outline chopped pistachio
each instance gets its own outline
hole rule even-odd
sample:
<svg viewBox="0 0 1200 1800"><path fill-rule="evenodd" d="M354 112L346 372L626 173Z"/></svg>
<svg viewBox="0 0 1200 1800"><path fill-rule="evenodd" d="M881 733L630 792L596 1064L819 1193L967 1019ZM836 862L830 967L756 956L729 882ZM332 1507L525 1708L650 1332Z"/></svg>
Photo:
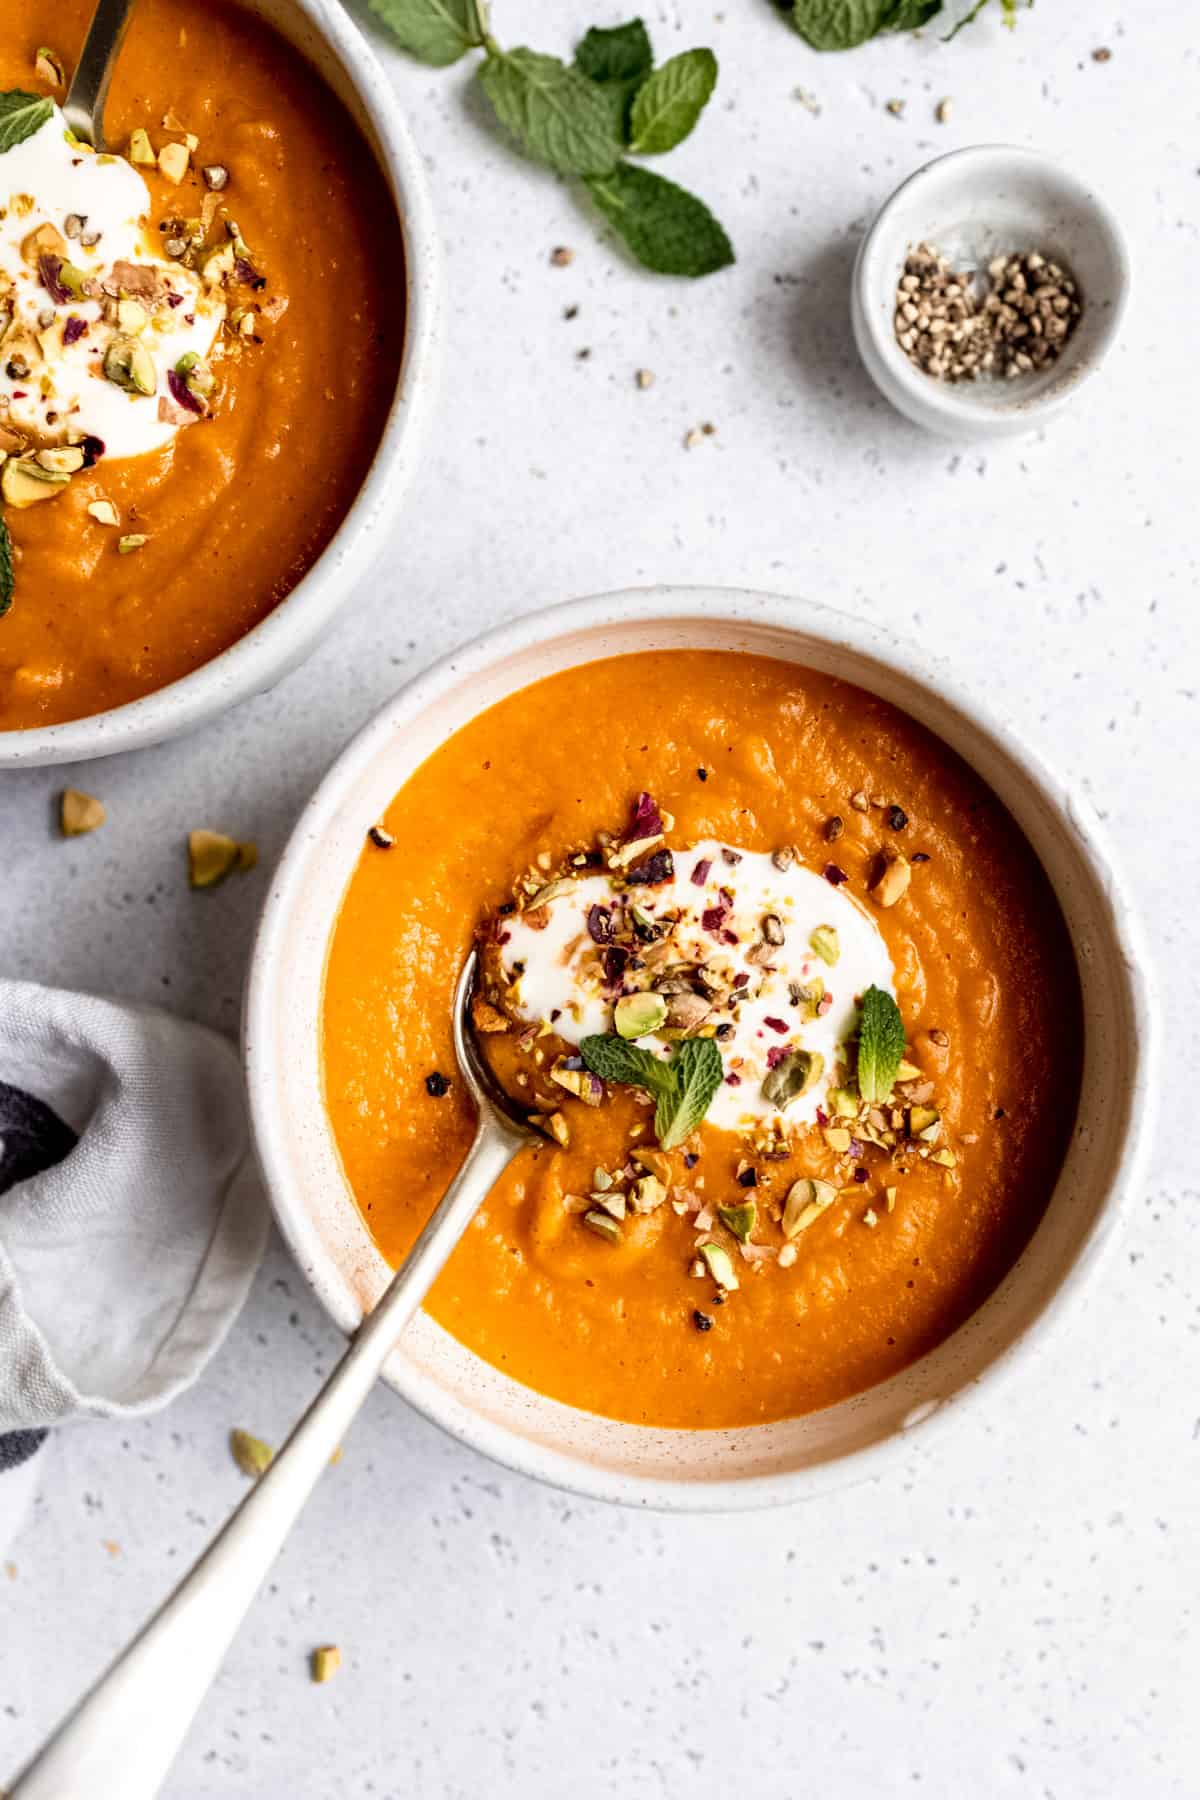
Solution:
<svg viewBox="0 0 1200 1800"><path fill-rule="evenodd" d="M593 1170L592 1181L593 1188L605 1192L613 1186L613 1176L606 1170L598 1166Z"/></svg>
<svg viewBox="0 0 1200 1800"><path fill-rule="evenodd" d="M234 1461L242 1472L249 1477L256 1478L262 1475L272 1463L275 1452L265 1442L240 1429L234 1429L230 1435L230 1446Z"/></svg>
<svg viewBox="0 0 1200 1800"><path fill-rule="evenodd" d="M31 458L15 458L9 457L0 470L0 493L6 503L16 509L21 509L52 498L68 485L70 478L67 474L50 472L41 467Z"/></svg>
<svg viewBox="0 0 1200 1800"><path fill-rule="evenodd" d="M212 164L203 167L201 171L206 187L211 191L215 192L223 190L227 185L229 178L229 171L224 165Z"/></svg>
<svg viewBox="0 0 1200 1800"><path fill-rule="evenodd" d="M796 1262L798 1253L795 1245L791 1243L785 1243L780 1249L777 1260L778 1266L782 1268L790 1267Z"/></svg>
<svg viewBox="0 0 1200 1800"><path fill-rule="evenodd" d="M954 1152L946 1146L931 1153L929 1160L934 1163L947 1168L953 1168L957 1166L957 1158Z"/></svg>
<svg viewBox="0 0 1200 1800"><path fill-rule="evenodd" d="M819 1010L821 1002L824 998L826 990L824 979L818 976L808 983L792 983L789 989L789 997L792 1004L796 1006L802 1020L814 1020L820 1016Z"/></svg>
<svg viewBox="0 0 1200 1800"><path fill-rule="evenodd" d="M709 1240L698 1244L697 1250L713 1279L722 1290L733 1291L739 1287L739 1281L728 1253L721 1245Z"/></svg>
<svg viewBox="0 0 1200 1800"><path fill-rule="evenodd" d="M342 1653L339 1647L332 1645L317 1647L311 1652L311 1671L313 1682L320 1684L329 1681L338 1671L342 1664Z"/></svg>
<svg viewBox="0 0 1200 1800"><path fill-rule="evenodd" d="M74 444L47 448L37 451L34 460L41 468L54 474L69 475L76 473L83 467L85 459L83 448Z"/></svg>
<svg viewBox="0 0 1200 1800"><path fill-rule="evenodd" d="M658 993L648 991L624 996L617 1001L614 1010L614 1022L618 1033L623 1038L632 1040L657 1031L666 1020L668 1009L667 1000Z"/></svg>
<svg viewBox="0 0 1200 1800"><path fill-rule="evenodd" d="M119 515L115 506L110 500L100 499L90 503L87 508L88 514L100 524L111 527L119 526Z"/></svg>
<svg viewBox="0 0 1200 1800"><path fill-rule="evenodd" d="M856 1090L845 1088L839 1088L829 1091L828 1098L829 1109L834 1116L840 1118L857 1118L859 1107L859 1097Z"/></svg>
<svg viewBox="0 0 1200 1800"><path fill-rule="evenodd" d="M825 1062L821 1054L797 1048L785 1056L765 1077L762 1084L762 1094L769 1104L782 1110L810 1089L823 1073Z"/></svg>
<svg viewBox="0 0 1200 1800"><path fill-rule="evenodd" d="M815 955L828 965L835 966L840 956L840 942L837 929L831 925L823 924L815 928L810 937L810 945Z"/></svg>
<svg viewBox="0 0 1200 1800"><path fill-rule="evenodd" d="M849 1150L852 1135L849 1130L843 1127L826 1127L823 1133L825 1140L831 1149L840 1154L846 1154Z"/></svg>
<svg viewBox="0 0 1200 1800"><path fill-rule="evenodd" d="M257 860L257 849L253 843L240 843L225 835L204 829L189 832L188 841L189 877L192 888L207 888L215 885L235 870L246 871L254 867Z"/></svg>
<svg viewBox="0 0 1200 1800"><path fill-rule="evenodd" d="M187 171L190 159L190 151L185 143L167 142L159 151L157 160L159 169L164 178L176 186L180 183Z"/></svg>
<svg viewBox="0 0 1200 1800"><path fill-rule="evenodd" d="M670 1183L672 1172L670 1158L667 1153L658 1150L646 1149L638 1149L633 1156L633 1160L641 1169L654 1176L665 1186Z"/></svg>
<svg viewBox="0 0 1200 1800"><path fill-rule="evenodd" d="M918 1080L923 1072L919 1067L906 1060L902 1060L898 1066L895 1080L902 1081Z"/></svg>
<svg viewBox="0 0 1200 1800"><path fill-rule="evenodd" d="M872 1229L876 1227L878 1223L878 1216L873 1208L868 1207L863 1215L862 1222L867 1226Z"/></svg>
<svg viewBox="0 0 1200 1800"><path fill-rule="evenodd" d="M895 1187L889 1187L885 1189L885 1201L886 1209L889 1214L893 1212L895 1207L898 1191Z"/></svg>
<svg viewBox="0 0 1200 1800"><path fill-rule="evenodd" d="M563 1148L569 1147L570 1131L565 1117L559 1110L551 1113L545 1118L544 1128L550 1137Z"/></svg>
<svg viewBox="0 0 1200 1800"><path fill-rule="evenodd" d="M603 1211L597 1209L589 1211L583 1215L582 1224L595 1234L614 1244L619 1242L622 1234L619 1223Z"/></svg>
<svg viewBox="0 0 1200 1800"><path fill-rule="evenodd" d="M624 1220L627 1214L628 1204L626 1193L616 1189L610 1189L606 1191L592 1194L591 1198L596 1204L598 1208L612 1218L619 1221Z"/></svg>
<svg viewBox="0 0 1200 1800"><path fill-rule="evenodd" d="M748 1242L757 1221L757 1205L753 1200L730 1206L719 1206L717 1210L719 1219L739 1242Z"/></svg>
<svg viewBox="0 0 1200 1800"><path fill-rule="evenodd" d="M909 1112L909 1131L912 1136L919 1136L939 1123L940 1115L937 1109L926 1106L914 1105Z"/></svg>
<svg viewBox="0 0 1200 1800"><path fill-rule="evenodd" d="M782 1226L785 1237L790 1240L809 1227L837 1198L838 1190L832 1183L812 1178L801 1178L790 1188L785 1204Z"/></svg>
<svg viewBox="0 0 1200 1800"><path fill-rule="evenodd" d="M81 791L69 788L63 791L60 801L60 828L64 836L71 837L88 834L104 825L107 815L103 803L96 798Z"/></svg>
<svg viewBox="0 0 1200 1800"><path fill-rule="evenodd" d="M635 1212L645 1215L654 1211L666 1200L667 1190L661 1181L651 1174L647 1174L634 1182L629 1191L630 1202Z"/></svg>
<svg viewBox="0 0 1200 1800"><path fill-rule="evenodd" d="M138 127L131 132L128 159L136 165L148 166L156 163L156 157L149 137L145 129Z"/></svg>
<svg viewBox="0 0 1200 1800"><path fill-rule="evenodd" d="M21 254L26 263L36 267L41 256L48 254L61 257L65 256L67 246L65 240L56 228L48 223L43 223L25 237L21 245Z"/></svg>
<svg viewBox="0 0 1200 1800"><path fill-rule="evenodd" d="M135 299L122 298L117 300L117 324L120 331L133 336L139 335L145 328L149 319L148 311Z"/></svg>
<svg viewBox="0 0 1200 1800"><path fill-rule="evenodd" d="M147 534L128 534L121 537L118 541L117 549L120 555L126 555L134 553L144 547L148 540Z"/></svg>
<svg viewBox="0 0 1200 1800"><path fill-rule="evenodd" d="M110 381L129 392L148 396L155 394L157 387L157 372L152 355L137 339L126 335L117 335L112 339L104 359L104 375Z"/></svg>
<svg viewBox="0 0 1200 1800"><path fill-rule="evenodd" d="M61 57L51 48L41 45L36 52L35 73L38 79L51 86L61 88L65 86L65 68Z"/></svg>
<svg viewBox="0 0 1200 1800"><path fill-rule="evenodd" d="M869 890L872 896L881 907L889 908L897 903L907 891L911 881L911 867L906 857L901 853L889 850L882 853L879 872Z"/></svg>
<svg viewBox="0 0 1200 1800"><path fill-rule="evenodd" d="M574 892L578 885L575 880L566 877L554 880L539 888L529 901L529 909L534 910L554 900ZM181 358L178 372L185 377L194 378L196 364L203 368L199 358L193 357L188 369L184 369L182 365L188 358Z"/></svg>
<svg viewBox="0 0 1200 1800"><path fill-rule="evenodd" d="M235 268L236 256L234 245L230 242L213 251L205 260L201 268L202 277L207 284L218 284L226 274L231 274Z"/></svg>

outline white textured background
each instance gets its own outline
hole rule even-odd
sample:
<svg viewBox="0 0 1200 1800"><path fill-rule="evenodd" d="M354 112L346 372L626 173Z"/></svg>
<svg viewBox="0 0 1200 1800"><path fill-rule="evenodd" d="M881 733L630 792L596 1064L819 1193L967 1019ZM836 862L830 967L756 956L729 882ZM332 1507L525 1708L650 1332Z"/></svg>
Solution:
<svg viewBox="0 0 1200 1800"><path fill-rule="evenodd" d="M1086 790L1105 817L1142 901L1160 969L1170 1039L1159 1157L1094 1297L1063 1342L1053 1385L1021 1383L875 1486L748 1521L641 1517L565 1499L482 1463L378 1392L311 1506L235 1649L169 1785L174 1799L379 1800L608 1800L975 1795L981 1800L1158 1800L1200 1793L1195 1671L1200 1413L1195 1149L1200 772L1197 750L1196 485L1200 38L1187 0L1117 8L1042 0L1012 38L990 20L945 48L933 38L818 59L776 21L769 0L727 0L725 12L653 0L644 8L660 55L707 40L721 55L720 89L697 134L665 167L711 199L737 241L738 267L696 286L641 276L603 242L567 187L515 160L484 127L462 69L432 74L389 55L397 93L424 144L448 255L447 373L426 471L396 517L394 552L329 644L279 689L186 741L85 769L0 776L0 921L5 972L156 1000L233 1031L248 940L267 871L199 897L186 889L181 836L199 823L257 838L269 869L305 796L343 741L407 675L486 623L575 594L650 580L726 582L813 595L883 619L932 644ZM895 182L938 149L996 139L1042 146L1085 169L1125 215L1140 277L1132 320L1109 370L1043 438L961 453L916 435L870 389L849 343L845 290L858 234ZM339 1346L285 1255L274 1250L233 1339L191 1396L145 1426L61 1433L43 1456L41 1497L0 1581L0 1770L17 1762L189 1561L242 1490L225 1445L234 1423L277 1441ZM562 51L588 23L619 19L579 0L496 0L498 35ZM97 838L65 844L51 830L52 796L67 778L103 796L112 820ZM328 1688L308 1685L305 1654L327 1640L344 1646L347 1666ZM683 433L705 419L719 432L688 454ZM558 242L578 250L568 270L547 264ZM815 118L793 96L800 84L824 106ZM943 94L955 99L952 124L932 121Z"/></svg>

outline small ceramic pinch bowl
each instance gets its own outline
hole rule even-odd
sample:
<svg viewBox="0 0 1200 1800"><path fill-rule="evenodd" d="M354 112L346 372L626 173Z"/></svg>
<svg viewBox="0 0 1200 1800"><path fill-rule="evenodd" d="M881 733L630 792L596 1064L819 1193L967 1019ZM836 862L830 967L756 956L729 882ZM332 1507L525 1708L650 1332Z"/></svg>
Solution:
<svg viewBox="0 0 1200 1800"><path fill-rule="evenodd" d="M979 146L956 151L931 162L909 177L883 206L861 245L852 280L852 322L859 353L880 391L906 418L935 433L965 441L1029 433L1065 407L1083 382L1098 370L1118 335L1130 292L1130 257L1123 231L1114 213L1087 183L1043 154L1021 147ZM1084 310L1061 355L1049 368L1009 380L989 378L951 383L936 380L913 365L895 338L896 293L908 254L923 242L937 249L958 269L984 271L997 254L1037 250L1065 267L1078 284Z"/></svg>
<svg viewBox="0 0 1200 1800"><path fill-rule="evenodd" d="M1024 1405L1038 1405L1033 1371L1052 1380L1054 1330L1095 1270L1126 1190L1138 1181L1152 1122L1157 1025L1139 933L1093 817L1010 727L987 715L930 654L876 626L808 602L737 591L659 588L585 599L500 627L444 659L396 696L343 752L302 816L272 882L253 955L244 1016L244 1054L256 1147L276 1217L298 1263L337 1325L353 1333L391 1275L353 1200L324 1103L320 1044L324 975L330 938L367 831L410 775L447 737L502 698L554 673L604 657L686 649L766 655L850 680L909 713L973 765L1015 816L1053 884L1074 945L1083 996L1085 1056L1077 1124L1049 1206L1024 1253L976 1314L934 1351L882 1384L817 1413L740 1429L687 1431L627 1424L565 1405L523 1386L464 1347L423 1311L412 1322L384 1372L388 1383L457 1439L515 1469L588 1496L674 1510L727 1510L793 1500L883 1471L908 1455L912 1435L933 1433L963 1413L991 1407L1006 1372L1025 1369Z"/></svg>

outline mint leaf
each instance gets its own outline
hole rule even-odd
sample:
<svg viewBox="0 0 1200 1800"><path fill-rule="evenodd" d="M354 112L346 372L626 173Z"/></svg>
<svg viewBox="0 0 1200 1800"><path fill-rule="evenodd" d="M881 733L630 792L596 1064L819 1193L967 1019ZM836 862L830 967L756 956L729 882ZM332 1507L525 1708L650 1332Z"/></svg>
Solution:
<svg viewBox="0 0 1200 1800"><path fill-rule="evenodd" d="M0 92L0 153L9 151L39 130L52 116L53 102L47 97L18 90Z"/></svg>
<svg viewBox="0 0 1200 1800"><path fill-rule="evenodd" d="M677 1095L669 1111L665 1099L660 1099L656 1110L655 1129L662 1148L668 1150L678 1146L702 1121L723 1079L723 1062L716 1041L711 1038L688 1038L677 1044L670 1066L676 1081Z"/></svg>
<svg viewBox="0 0 1200 1800"><path fill-rule="evenodd" d="M905 1031L899 1008L890 994L876 986L870 986L862 997L860 1012L857 1075L859 1093L864 1101L877 1105L886 1102L891 1093L905 1050Z"/></svg>
<svg viewBox="0 0 1200 1800"><path fill-rule="evenodd" d="M658 154L672 149L692 131L716 84L718 71L717 60L711 50L700 48L678 54L652 73L637 92L631 115L632 149L638 154Z"/></svg>
<svg viewBox="0 0 1200 1800"><path fill-rule="evenodd" d="M734 263L734 251L723 228L702 201L682 188L649 171L621 161L610 175L586 183L593 199L640 263L655 272L698 278Z"/></svg>
<svg viewBox="0 0 1200 1800"><path fill-rule="evenodd" d="M575 68L600 89L611 110L616 132L621 142L627 145L630 135L630 113L635 95L652 70L653 54L646 28L640 18L620 27L608 29L592 28L576 48Z"/></svg>
<svg viewBox="0 0 1200 1800"><path fill-rule="evenodd" d="M490 56L480 71L481 82L499 119L511 131L529 155L562 172L591 176L605 176L615 169L622 150L611 107L600 90L581 73L552 57L523 48Z"/></svg>
<svg viewBox="0 0 1200 1800"><path fill-rule="evenodd" d="M894 32L913 31L921 28L943 11L944 0L896 0L894 7L885 20L883 29Z"/></svg>
<svg viewBox="0 0 1200 1800"><path fill-rule="evenodd" d="M650 74L653 64L653 53L644 22L639 17L625 25L609 29L591 28L577 47L574 64L581 74L596 83L640 82Z"/></svg>
<svg viewBox="0 0 1200 1800"><path fill-rule="evenodd" d="M6 521L0 513L0 618L3 618L11 606L15 589L15 575L13 561L11 540Z"/></svg>
<svg viewBox="0 0 1200 1800"><path fill-rule="evenodd" d="M643 1087L656 1102L655 1130L662 1148L671 1149L683 1141L701 1122L724 1076L721 1054L714 1039L687 1039L678 1044L669 1062L613 1034L586 1036L578 1048L587 1068L606 1081Z"/></svg>
<svg viewBox="0 0 1200 1800"><path fill-rule="evenodd" d="M605 1081L644 1087L656 1101L675 1095L676 1081L672 1063L665 1061L650 1051L614 1034L601 1034L584 1037L579 1044L580 1053L588 1069Z"/></svg>
<svg viewBox="0 0 1200 1800"><path fill-rule="evenodd" d="M459 60L470 49L484 46L485 35L476 0L370 0L371 10L385 23L408 53L433 67L445 67Z"/></svg>
<svg viewBox="0 0 1200 1800"><path fill-rule="evenodd" d="M794 27L813 48L822 51L844 50L863 44L880 33L896 0L796 0L791 16Z"/></svg>

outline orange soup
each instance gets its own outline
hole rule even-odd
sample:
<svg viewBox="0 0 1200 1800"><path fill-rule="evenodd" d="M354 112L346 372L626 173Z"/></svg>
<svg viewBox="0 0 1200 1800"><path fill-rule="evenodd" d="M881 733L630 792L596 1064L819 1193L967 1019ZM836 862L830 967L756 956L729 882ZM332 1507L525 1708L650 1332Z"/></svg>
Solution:
<svg viewBox="0 0 1200 1800"><path fill-rule="evenodd" d="M351 119L315 73L265 24L224 0L138 0L106 110L107 161L64 139L61 114L0 155L0 459L12 575L8 596L0 565L0 730L35 727L96 713L164 687L233 645L285 597L321 553L351 505L376 449L396 386L404 326L402 232L381 172ZM92 0L6 0L0 19L0 90L61 103L93 7ZM26 109L18 126L37 125L43 113Z"/></svg>
<svg viewBox="0 0 1200 1800"><path fill-rule="evenodd" d="M735 653L686 652L613 659L567 671L506 699L457 732L409 779L373 832L350 879L328 957L323 1024L324 1095L350 1188L383 1255L398 1264L463 1156L474 1121L451 1055L450 1006L456 975L474 938L483 950L475 1023L493 1067L540 1134L494 1187L431 1294L428 1310L452 1335L517 1380L568 1404L639 1424L696 1428L746 1425L820 1409L886 1379L941 1342L976 1310L1021 1253L1046 1207L1072 1130L1081 1068L1081 1001L1070 939L1044 871L999 799L954 753L910 718L855 687L791 665Z"/></svg>

